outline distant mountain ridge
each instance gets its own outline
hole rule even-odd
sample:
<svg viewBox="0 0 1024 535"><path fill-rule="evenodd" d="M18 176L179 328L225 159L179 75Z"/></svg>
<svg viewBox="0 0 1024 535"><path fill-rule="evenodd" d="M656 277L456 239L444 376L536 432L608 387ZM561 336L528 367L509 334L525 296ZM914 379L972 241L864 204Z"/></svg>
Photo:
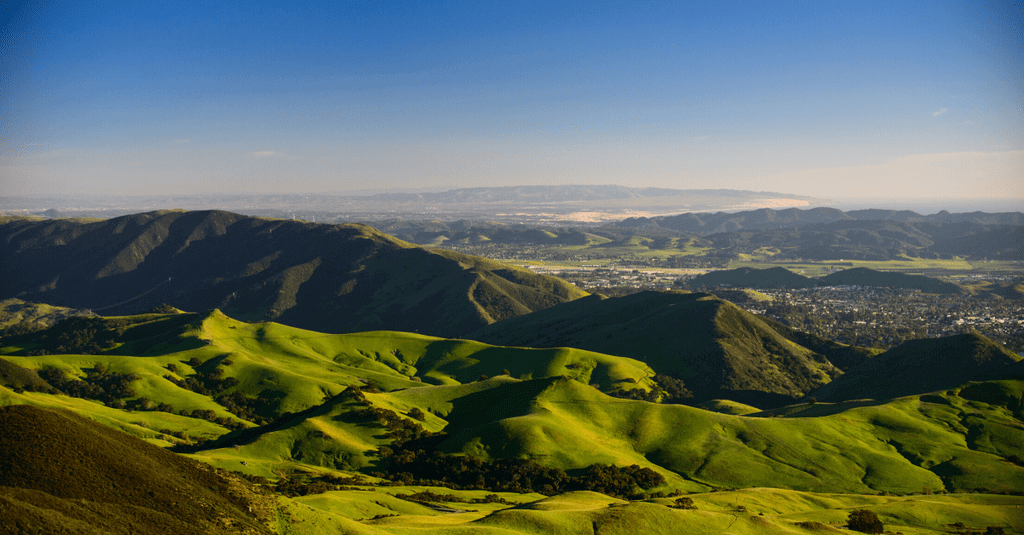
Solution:
<svg viewBox="0 0 1024 535"><path fill-rule="evenodd" d="M863 362L828 384L818 389L813 396L822 401L840 401L860 398L885 399L936 391L961 385L968 381L983 381L1009 378L1012 368L1021 358L988 338L977 334L961 334L942 338L912 340Z"/></svg>
<svg viewBox="0 0 1024 535"><path fill-rule="evenodd" d="M773 192L758 192L742 190L714 189L685 190L649 187L643 188L634 188L615 185L534 185L530 186L515 186L462 188L439 192L405 193L384 193L367 196L368 201L405 202L421 202L451 204L474 203L517 203L521 202L544 203L559 203L619 199L635 199L649 197L696 196L707 196L741 198L752 198L765 197L801 200L816 200L812 197Z"/></svg>
<svg viewBox="0 0 1024 535"><path fill-rule="evenodd" d="M1024 213L1018 212L994 213L975 212L967 213L951 213L944 211L935 214L923 215L910 211L870 209L845 212L836 208L819 207L808 209L793 208L778 210L768 208L730 213L726 212L708 213L685 213L677 215L652 217L632 217L611 225L619 227L658 226L683 232L701 235L744 230L765 230L802 227L806 225L850 221L887 221L905 223L973 223L985 225L1024 225Z"/></svg>
<svg viewBox="0 0 1024 535"><path fill-rule="evenodd" d="M688 282L694 288L736 287L773 289L778 288L807 288L823 286L857 286L914 289L927 293L954 294L967 293L964 289L956 284L925 276L873 270L869 268L853 268L835 272L820 278L807 277L780 267L761 269L745 267L735 269L714 271L695 277Z"/></svg>
<svg viewBox="0 0 1024 535"><path fill-rule="evenodd" d="M389 219L369 222L376 228L405 240L428 246L504 246L537 245L552 248L572 246L565 254L601 256L603 248L627 246L658 251L663 254L686 256L694 254L737 258L741 255L764 256L769 249L776 258L819 260L897 260L907 258L954 258L1018 260L1024 256L1024 213L999 213L941 214L911 217L908 213L877 210L843 212L829 207L804 210L757 210L752 212L683 214L676 216L630 218L598 226L574 225L564 220L555 224L530 224L462 219L454 221Z"/></svg>
<svg viewBox="0 0 1024 535"><path fill-rule="evenodd" d="M248 217L223 211L159 211L96 222L73 220L34 221L21 219L0 223L0 295L115 314L136 313L164 303L186 310L219 309L248 320L270 320L328 332L350 332L385 329L455 336L498 320L526 313L587 295L567 282L489 260L447 251L429 251L358 224L334 225Z"/></svg>

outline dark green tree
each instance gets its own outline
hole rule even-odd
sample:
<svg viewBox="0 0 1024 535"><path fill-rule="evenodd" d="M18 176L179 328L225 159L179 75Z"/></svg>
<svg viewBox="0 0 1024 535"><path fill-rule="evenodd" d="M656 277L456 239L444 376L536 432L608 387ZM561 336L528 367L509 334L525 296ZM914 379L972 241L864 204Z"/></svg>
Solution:
<svg viewBox="0 0 1024 535"><path fill-rule="evenodd" d="M867 510L854 510L849 515L847 526L852 530L864 533L877 534L883 533L884 529L883 524L876 514Z"/></svg>

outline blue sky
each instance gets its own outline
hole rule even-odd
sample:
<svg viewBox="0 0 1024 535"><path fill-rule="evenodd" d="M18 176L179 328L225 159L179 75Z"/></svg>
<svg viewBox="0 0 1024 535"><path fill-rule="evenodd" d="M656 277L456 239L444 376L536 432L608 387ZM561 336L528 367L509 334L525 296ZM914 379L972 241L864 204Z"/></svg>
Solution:
<svg viewBox="0 0 1024 535"><path fill-rule="evenodd" d="M303 192L528 184L616 184L641 187L754 189L830 197L941 197L1024 198L1024 16L1020 2L758 2L557 2L553 0L468 2L207 2L8 2L1 40L0 195L236 192Z"/></svg>

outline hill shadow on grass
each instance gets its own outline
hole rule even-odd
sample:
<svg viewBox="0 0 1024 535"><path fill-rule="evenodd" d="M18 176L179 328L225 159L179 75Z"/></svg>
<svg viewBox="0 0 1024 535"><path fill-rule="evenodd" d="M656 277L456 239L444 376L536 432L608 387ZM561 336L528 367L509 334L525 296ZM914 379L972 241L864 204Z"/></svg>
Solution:
<svg viewBox="0 0 1024 535"><path fill-rule="evenodd" d="M545 378L504 384L494 388L467 395L452 401L453 408L446 417L449 423L446 430L450 435L503 419L526 415L530 413L537 398L557 381L565 378L559 377Z"/></svg>
<svg viewBox="0 0 1024 535"><path fill-rule="evenodd" d="M248 445L253 443L261 437L269 433L291 429L312 418L329 414L340 404L348 400L347 394L343 392L320 404L296 413L286 414L267 424L255 427L235 430L219 437L215 440L193 445L179 444L170 448L173 452L182 453L194 453L206 450Z"/></svg>

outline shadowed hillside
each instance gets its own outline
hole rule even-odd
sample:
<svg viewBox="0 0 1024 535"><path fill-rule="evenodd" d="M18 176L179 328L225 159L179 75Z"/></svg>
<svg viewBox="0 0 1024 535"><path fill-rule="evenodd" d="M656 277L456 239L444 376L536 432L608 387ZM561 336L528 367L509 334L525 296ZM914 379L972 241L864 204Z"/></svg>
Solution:
<svg viewBox="0 0 1024 535"><path fill-rule="evenodd" d="M358 224L332 225L248 217L221 211L190 212L160 211L89 223L67 220L40 221L16 220L0 225L0 295L95 310L107 314L139 313L164 302L184 310L219 309L245 320L270 320L328 332L351 332L386 329L454 336L496 321L520 315L586 295L581 290L563 281L485 259L448 252L431 252Z"/></svg>
<svg viewBox="0 0 1024 535"><path fill-rule="evenodd" d="M728 270L712 271L693 278L687 283L693 288L713 288L721 286L729 286L753 288L804 288L817 286L818 282L814 279L800 275L781 267L768 268L770 269L742 268Z"/></svg>
<svg viewBox="0 0 1024 535"><path fill-rule="evenodd" d="M856 286L883 287L915 289L928 293L947 294L958 294L965 293L964 289L953 283L945 282L928 276L876 271L868 268L852 268L824 276L819 279L822 284L833 286L843 285Z"/></svg>
<svg viewBox="0 0 1024 535"><path fill-rule="evenodd" d="M737 269L714 271L695 277L688 282L692 288L738 287L743 288L809 288L817 286L859 286L915 289L926 293L947 294L963 294L967 291L957 284L946 282L932 277L891 272L886 272L860 267L843 270L818 278L805 277L782 267L763 269L745 267Z"/></svg>
<svg viewBox="0 0 1024 535"><path fill-rule="evenodd" d="M1005 378L1010 370L1021 358L985 337L977 334L962 334L943 338L912 340L869 359L850 369L847 373L815 392L814 396L819 400L836 401L862 398L885 399L935 391L954 387L970 380L987 380Z"/></svg>
<svg viewBox="0 0 1024 535"><path fill-rule="evenodd" d="M728 302L707 294L674 292L643 292L627 296L611 298L595 295L529 315L500 322L471 333L470 337L493 344L538 347L574 347L641 360L660 372L676 375L693 391L698 401L720 397L749 402L756 406L785 402L785 396L798 397L824 384L840 372L824 357L786 339L760 318ZM765 393L784 397L765 397Z"/></svg>
<svg viewBox="0 0 1024 535"><path fill-rule="evenodd" d="M208 465L177 455L67 411L16 405L0 408L0 494L0 526L5 534L40 533L240 534L271 533L259 520L276 516L276 506L271 498L254 491L246 481L217 472Z"/></svg>
<svg viewBox="0 0 1024 535"><path fill-rule="evenodd" d="M844 212L834 208L819 207L810 209L791 208L780 210L765 208L750 211L705 213L686 213L677 215L646 218L628 218L614 225L625 227L649 225L654 224L679 231L703 235L742 230L763 230L804 227L809 225L859 221L912 223L932 226L939 225L1010 225L1019 226L1024 224L1024 214L1019 212L999 213L951 213L944 211L929 215L922 215L912 211L904 211L869 209Z"/></svg>

